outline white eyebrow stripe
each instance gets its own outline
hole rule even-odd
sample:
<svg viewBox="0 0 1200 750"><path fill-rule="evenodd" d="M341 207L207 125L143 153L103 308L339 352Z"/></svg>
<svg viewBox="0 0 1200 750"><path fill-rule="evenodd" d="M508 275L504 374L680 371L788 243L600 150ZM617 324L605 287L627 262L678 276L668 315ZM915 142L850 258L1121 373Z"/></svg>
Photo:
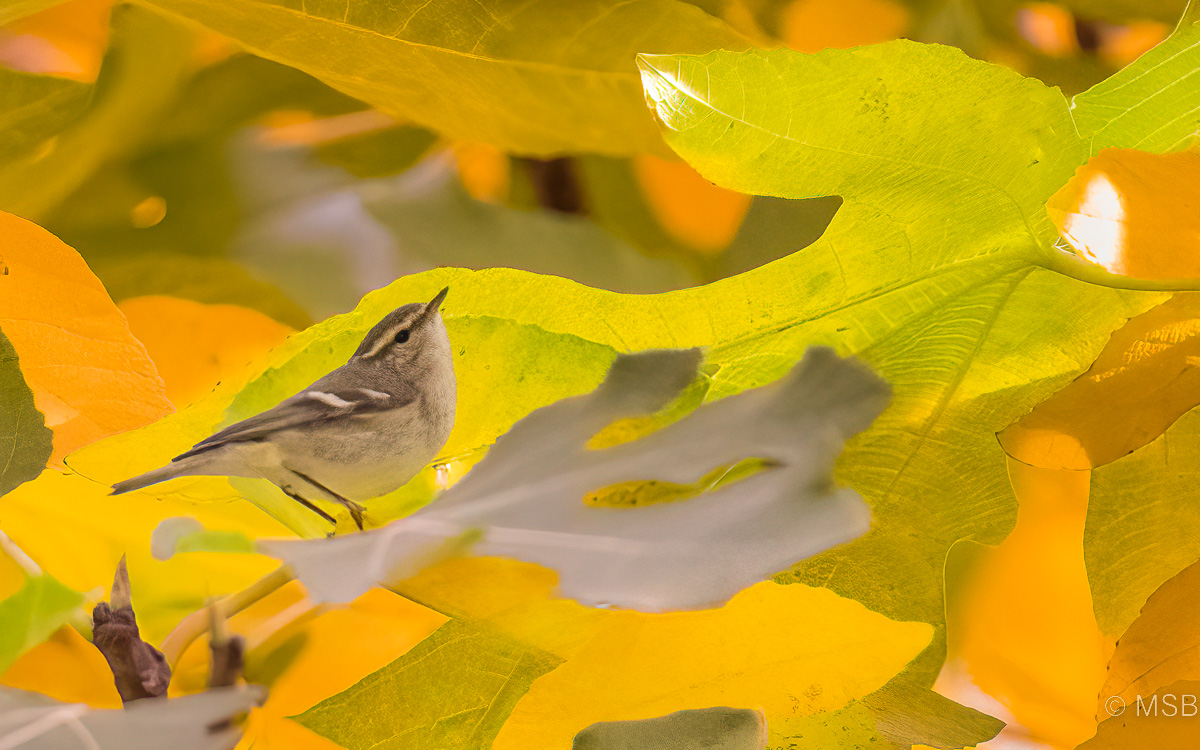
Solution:
<svg viewBox="0 0 1200 750"><path fill-rule="evenodd" d="M370 358L380 353L387 346L391 339L386 337L380 340L376 345L362 355L363 358Z"/></svg>
<svg viewBox="0 0 1200 750"><path fill-rule="evenodd" d="M357 388L358 391L366 395L370 398L376 400L384 400L392 398L389 394L366 388Z"/></svg>
<svg viewBox="0 0 1200 750"><path fill-rule="evenodd" d="M322 402L332 406L342 408L353 407L354 404L339 397L334 394L318 391L309 391L304 394L308 398Z"/></svg>

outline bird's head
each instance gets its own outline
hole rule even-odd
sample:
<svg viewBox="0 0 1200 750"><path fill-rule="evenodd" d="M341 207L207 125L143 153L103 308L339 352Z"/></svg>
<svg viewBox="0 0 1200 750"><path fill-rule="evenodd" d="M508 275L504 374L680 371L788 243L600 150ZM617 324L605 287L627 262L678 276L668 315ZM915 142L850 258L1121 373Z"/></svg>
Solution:
<svg viewBox="0 0 1200 750"><path fill-rule="evenodd" d="M406 304L391 312L370 330L351 359L374 363L415 376L424 373L430 374L452 366L450 344L439 309L448 292L446 287L427 303Z"/></svg>

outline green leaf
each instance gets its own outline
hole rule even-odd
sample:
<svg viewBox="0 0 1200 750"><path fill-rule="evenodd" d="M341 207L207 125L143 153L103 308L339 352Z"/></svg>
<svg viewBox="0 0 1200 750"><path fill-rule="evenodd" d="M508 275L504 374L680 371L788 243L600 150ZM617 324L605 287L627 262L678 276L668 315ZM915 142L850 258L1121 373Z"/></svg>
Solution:
<svg viewBox="0 0 1200 750"><path fill-rule="evenodd" d="M680 711L660 717L638 720L595 723L575 735L571 750L646 750L650 748L704 748L708 750L762 750L765 746L767 728L761 711L721 707Z"/></svg>
<svg viewBox="0 0 1200 750"><path fill-rule="evenodd" d="M526 211L471 200L451 173L442 173L440 185L417 194L391 182L372 183L359 188L366 208L395 237L400 255L423 262L428 266L453 266L471 268L503 266L566 277L587 285L629 293L645 293L687 286L695 281L681 266L666 259L653 259L643 256L584 217L542 210Z"/></svg>
<svg viewBox="0 0 1200 750"><path fill-rule="evenodd" d="M512 9L472 0L452 0L431 5L423 0L354 3L314 2L298 8L281 0L153 0L154 5L231 37L259 55L295 67L406 122L414 122L454 138L493 143L506 150L533 155L585 150L613 154L663 150L660 139L641 105L633 58L638 51L692 52L722 48L745 48L749 43L722 22L679 0L589 0L567 4L531 3Z"/></svg>
<svg viewBox="0 0 1200 750"><path fill-rule="evenodd" d="M0 602L0 673L6 671L20 655L49 638L57 629L68 622L85 600L81 594L66 587L50 576L26 574L24 585L18 592Z"/></svg>
<svg viewBox="0 0 1200 750"><path fill-rule="evenodd" d="M1194 410L1183 416L1155 441L1122 458L1093 471L1084 544L1084 558L1092 589L1094 610L1101 632L1115 640L1123 635L1137 616L1149 596L1169 579L1200 558L1200 507L1197 503L1197 489L1200 481L1200 414Z"/></svg>
<svg viewBox="0 0 1200 750"><path fill-rule="evenodd" d="M390 750L437 748L457 748L463 750L487 750L515 704L535 679L555 668L562 660L497 632L459 620L450 620L400 659L292 719L349 750L365 750L386 745Z"/></svg>
<svg viewBox="0 0 1200 750"><path fill-rule="evenodd" d="M1079 135L1089 143L1091 155L1107 147L1131 148L1158 153L1180 150L1195 142L1200 128L1200 88L1190 83L1200 65L1200 23L1184 23L1173 35L1113 76L1074 98L1072 112Z"/></svg>
<svg viewBox="0 0 1200 750"><path fill-rule="evenodd" d="M83 114L93 93L93 87L88 84L56 77L19 72L0 66L0 127L6 135L0 146L0 166L22 157L32 155L40 148L52 149L55 145L48 141Z"/></svg>
<svg viewBox="0 0 1200 750"><path fill-rule="evenodd" d="M871 534L798 565L788 579L831 588L893 618L943 623L942 572L946 550L961 537L996 543L1012 528L1014 504L1002 453L992 435L1086 368L1123 320L1163 300L1163 295L1093 287L1047 269L1069 267L1052 245L1056 238L1043 204L1088 155L1061 94L1002 68L970 60L954 49L902 42L808 56L786 51L641 58L649 100L663 122L668 142L705 176L727 188L786 197L837 193L846 201L822 238L790 259L809 276L788 307L803 311L770 345L778 351L790 340L832 344L863 357L893 384L897 397L875 426L849 445L839 464L839 477L866 497L874 512ZM1143 127L1170 122L1187 103L1173 110L1135 111L1128 118ZM940 661L940 645L912 670L930 680Z"/></svg>
<svg viewBox="0 0 1200 750"><path fill-rule="evenodd" d="M148 123L167 106L177 89L187 63L187 34L165 18L138 6L120 5L112 13L112 42L95 89L95 98L89 110L43 149L0 165L0 209L33 219L43 216L78 187L107 160L130 148L143 136ZM40 134L30 134L29 139L40 138Z"/></svg>
<svg viewBox="0 0 1200 750"><path fill-rule="evenodd" d="M45 467L52 451L52 432L45 426L43 416L35 407L33 395L21 374L17 353L7 338L0 331L0 498L22 483L36 478ZM0 275L8 271L0 254Z"/></svg>
<svg viewBox="0 0 1200 750"><path fill-rule="evenodd" d="M880 750L907 750L915 745L949 748L972 747L993 738L1004 726L1003 722L959 704L901 677L879 690L836 711L785 719L770 726L771 748L786 748L790 750L822 750L829 747L859 747Z"/></svg>
<svg viewBox="0 0 1200 750"><path fill-rule="evenodd" d="M161 561L167 560L177 553L194 552L212 552L249 554L256 552L255 543L240 532L208 530L196 519L184 516L165 519L154 530L151 542L151 548L154 558Z"/></svg>
<svg viewBox="0 0 1200 750"><path fill-rule="evenodd" d="M338 139L319 145L316 150L317 155L324 163L342 167L357 178L370 178L387 176L403 172L416 163L436 143L436 135L422 128L407 126L395 126L367 132L359 135Z"/></svg>
<svg viewBox="0 0 1200 750"><path fill-rule="evenodd" d="M1043 207L1045 200L1086 156L1072 125L1066 102L1058 92L1003 68L974 61L955 49L901 40L847 51L831 50L812 56L784 50L738 53L716 52L701 56L639 55L648 102L662 122L669 144L710 181L742 192L791 198L836 194L870 206L904 228L910 238L935 235L944 241L940 254L928 259L938 264L982 254L990 248L961 240L986 236L992 245L1036 245L1056 235ZM945 228L963 234L943 236Z"/></svg>

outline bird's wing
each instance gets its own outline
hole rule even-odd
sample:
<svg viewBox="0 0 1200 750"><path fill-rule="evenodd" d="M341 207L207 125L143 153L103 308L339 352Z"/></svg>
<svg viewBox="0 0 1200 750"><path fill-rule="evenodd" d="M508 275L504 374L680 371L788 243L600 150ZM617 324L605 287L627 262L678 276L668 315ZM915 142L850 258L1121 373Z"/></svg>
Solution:
<svg viewBox="0 0 1200 750"><path fill-rule="evenodd" d="M397 409L414 402L417 398L415 389L407 388L389 394L365 388L319 388L319 381L307 390L289 398L271 409L225 428L195 445L192 449L176 457L175 461L213 449L227 443L260 440L275 432L320 423L332 418L364 415Z"/></svg>

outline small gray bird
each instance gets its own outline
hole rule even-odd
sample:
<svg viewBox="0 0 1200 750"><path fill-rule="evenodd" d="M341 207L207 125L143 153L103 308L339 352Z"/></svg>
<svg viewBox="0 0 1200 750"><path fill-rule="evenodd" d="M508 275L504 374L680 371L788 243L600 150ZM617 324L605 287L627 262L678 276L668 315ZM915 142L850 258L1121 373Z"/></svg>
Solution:
<svg viewBox="0 0 1200 750"><path fill-rule="evenodd" d="M200 442L166 466L115 484L112 494L125 493L180 476L198 475L264 478L279 486L285 493L333 524L335 519L312 502L316 498L343 504L362 530L362 502L397 489L433 460L446 442L453 424L456 404L456 384L451 346L439 311L448 287L426 304L407 304L393 311L371 329L348 362L271 409L226 428Z"/></svg>

